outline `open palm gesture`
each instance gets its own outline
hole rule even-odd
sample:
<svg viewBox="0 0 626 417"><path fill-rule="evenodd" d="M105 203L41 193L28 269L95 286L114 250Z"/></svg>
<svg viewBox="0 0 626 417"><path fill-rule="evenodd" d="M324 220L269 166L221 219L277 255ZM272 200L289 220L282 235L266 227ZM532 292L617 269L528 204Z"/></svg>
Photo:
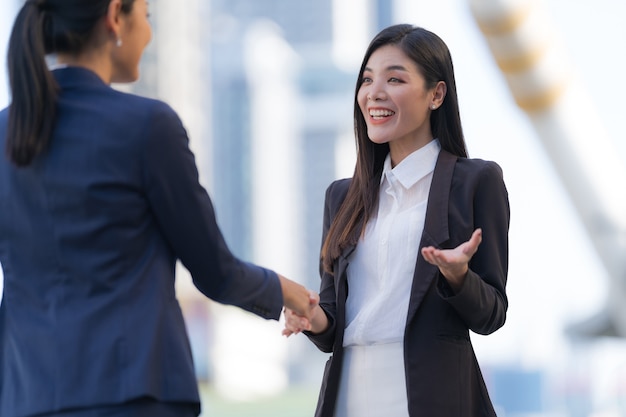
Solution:
<svg viewBox="0 0 626 417"><path fill-rule="evenodd" d="M482 231L479 227L473 233L469 240L452 249L438 249L431 246L422 248L421 253L426 261L438 267L441 273L455 292L459 291L463 284L468 268L469 261L476 252L482 240Z"/></svg>

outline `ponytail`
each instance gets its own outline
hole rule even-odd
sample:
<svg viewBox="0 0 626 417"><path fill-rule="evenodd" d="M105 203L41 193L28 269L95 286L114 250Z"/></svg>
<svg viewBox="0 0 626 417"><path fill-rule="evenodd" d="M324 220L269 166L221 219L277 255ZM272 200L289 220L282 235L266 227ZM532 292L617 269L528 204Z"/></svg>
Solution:
<svg viewBox="0 0 626 417"><path fill-rule="evenodd" d="M19 12L14 24L10 38L7 58L10 88L12 97L8 112L8 125L6 151L9 159L17 166L27 166L47 148L54 123L57 92L57 84L47 66L45 59L46 52L44 44L44 28L47 18L47 13L37 1L28 0Z"/></svg>

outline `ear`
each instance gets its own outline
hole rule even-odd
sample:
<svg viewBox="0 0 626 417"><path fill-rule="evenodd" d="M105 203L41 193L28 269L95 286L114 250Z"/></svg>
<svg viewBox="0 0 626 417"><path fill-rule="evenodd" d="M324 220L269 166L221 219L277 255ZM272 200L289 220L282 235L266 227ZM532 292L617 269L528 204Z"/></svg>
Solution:
<svg viewBox="0 0 626 417"><path fill-rule="evenodd" d="M111 0L107 9L107 12L105 16L105 27L107 31L110 35L115 40L119 39L121 34L121 26L122 0Z"/></svg>
<svg viewBox="0 0 626 417"><path fill-rule="evenodd" d="M437 108L441 106L445 98L447 91L447 87L444 81L439 81L433 89L433 94L431 104L431 108Z"/></svg>

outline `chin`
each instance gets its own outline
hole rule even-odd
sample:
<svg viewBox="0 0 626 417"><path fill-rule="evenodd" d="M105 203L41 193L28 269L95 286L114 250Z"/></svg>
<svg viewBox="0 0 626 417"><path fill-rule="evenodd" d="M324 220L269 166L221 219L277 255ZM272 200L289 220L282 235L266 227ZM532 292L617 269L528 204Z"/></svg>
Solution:
<svg viewBox="0 0 626 417"><path fill-rule="evenodd" d="M379 145L383 145L388 143L389 141L388 139L384 138L373 138L369 137L369 140L373 143Z"/></svg>

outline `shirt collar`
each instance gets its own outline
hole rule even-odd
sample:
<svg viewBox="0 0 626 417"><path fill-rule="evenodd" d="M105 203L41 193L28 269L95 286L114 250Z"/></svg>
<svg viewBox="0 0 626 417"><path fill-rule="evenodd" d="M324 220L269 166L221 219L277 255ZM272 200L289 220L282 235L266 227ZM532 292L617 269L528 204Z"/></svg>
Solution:
<svg viewBox="0 0 626 417"><path fill-rule="evenodd" d="M405 189L409 189L425 176L433 172L441 147L438 139L434 139L425 146L413 152L402 160L399 164L392 168L390 154L387 155L384 164L381 182L387 177L395 177Z"/></svg>

